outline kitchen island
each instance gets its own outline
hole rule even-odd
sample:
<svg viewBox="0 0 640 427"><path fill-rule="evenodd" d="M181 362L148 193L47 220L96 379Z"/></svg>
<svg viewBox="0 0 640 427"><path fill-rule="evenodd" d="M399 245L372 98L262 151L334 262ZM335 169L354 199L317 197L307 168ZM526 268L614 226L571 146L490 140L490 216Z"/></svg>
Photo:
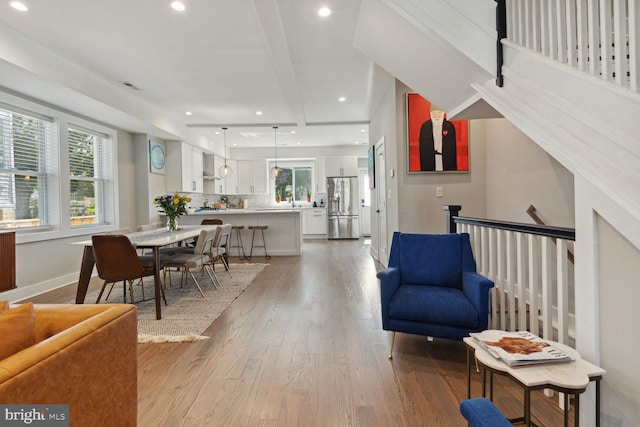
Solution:
<svg viewBox="0 0 640 427"><path fill-rule="evenodd" d="M244 250L248 256L251 246L252 232L248 231L248 226L255 225L265 225L269 227L265 232L265 237L268 254L272 256L301 256L302 241L301 220L301 209L279 209L238 209L216 210L200 210L179 218L179 225L199 225L203 219L221 219L223 222L238 226L244 226L244 230L241 230ZM256 260L263 258L264 252L263 248L258 248L253 251ZM256 232L256 243L261 244L261 233ZM238 255L238 248L232 248L230 256ZM235 235L232 235L232 246L237 244ZM167 219L163 217L164 222Z"/></svg>

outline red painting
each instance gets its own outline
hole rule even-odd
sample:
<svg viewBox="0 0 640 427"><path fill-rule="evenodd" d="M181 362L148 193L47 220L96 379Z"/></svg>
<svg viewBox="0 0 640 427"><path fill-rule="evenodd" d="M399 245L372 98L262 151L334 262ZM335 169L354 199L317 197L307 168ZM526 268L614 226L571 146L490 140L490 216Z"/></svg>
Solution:
<svg viewBox="0 0 640 427"><path fill-rule="evenodd" d="M447 120L446 113L442 111L418 94L411 93L407 95L407 148L409 173L428 173L469 172L469 129L467 120Z"/></svg>

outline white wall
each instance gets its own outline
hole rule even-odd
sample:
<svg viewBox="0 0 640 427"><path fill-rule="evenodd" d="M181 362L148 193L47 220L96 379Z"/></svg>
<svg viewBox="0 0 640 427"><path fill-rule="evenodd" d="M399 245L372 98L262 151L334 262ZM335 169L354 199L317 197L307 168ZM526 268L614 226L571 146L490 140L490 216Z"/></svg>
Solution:
<svg viewBox="0 0 640 427"><path fill-rule="evenodd" d="M77 237L18 244L16 248L16 282L18 289L3 293L3 297L13 301L19 300L77 281L82 257L83 247L70 244L73 242L88 239L89 235ZM113 228L135 228L135 192L132 184L135 180L135 167L133 137L130 133L119 130L117 135L118 143L118 184L119 206L119 223Z"/></svg>
<svg viewBox="0 0 640 427"><path fill-rule="evenodd" d="M484 121L470 121L469 150L470 173L440 173L408 174L406 144L406 116L405 112L406 94L413 91L399 81L396 94L397 115L396 120L398 124L394 149L397 167L398 230L405 232L422 233L446 233L446 219L443 206L453 204L462 206L461 216L484 217L486 213L485 160L485 128ZM443 187L443 198L436 197L436 187Z"/></svg>
<svg viewBox="0 0 640 427"><path fill-rule="evenodd" d="M640 312L637 308L640 297L640 287L636 285L640 276L640 250L631 243L605 220L599 215L596 220L598 241L600 249L599 276L600 287L599 292L599 329L604 332L600 339L600 366L607 370L602 389L604 419L602 425L613 426L636 426L640 415L640 376L635 364L640 350L640 335L637 331L637 327L640 323Z"/></svg>
<svg viewBox="0 0 640 427"><path fill-rule="evenodd" d="M397 83L394 80L389 86L386 93L377 109L372 116L369 128L369 144L373 146L383 138L385 139L386 175L388 177L388 169L397 169L397 165L390 160L396 157L391 155L396 145L396 113L397 109L396 100L396 87ZM378 201L375 189L371 194L371 252L374 257L379 260L377 250L379 243L379 223L376 211L378 205ZM391 236L393 231L397 229L397 204L394 199L390 199L386 218L388 235L387 242L391 242ZM393 194L397 194L397 180L392 178L387 178L387 188L392 190ZM380 260L386 265L387 260ZM376 188L380 184L376 183Z"/></svg>
<svg viewBox="0 0 640 427"><path fill-rule="evenodd" d="M525 211L531 205L535 206L537 213L547 225L573 228L575 224L574 187L573 174L564 167L506 119L484 120L486 129L486 159L487 217L491 219L529 223L535 223ZM463 210L462 215L467 216Z"/></svg>

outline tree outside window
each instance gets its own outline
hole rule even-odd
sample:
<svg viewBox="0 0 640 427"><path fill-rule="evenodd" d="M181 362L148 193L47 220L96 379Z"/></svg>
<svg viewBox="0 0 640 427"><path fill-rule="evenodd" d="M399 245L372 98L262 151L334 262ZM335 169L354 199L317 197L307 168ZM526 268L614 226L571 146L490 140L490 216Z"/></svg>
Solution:
<svg viewBox="0 0 640 427"><path fill-rule="evenodd" d="M311 166L283 166L279 165L280 172L274 181L274 186L273 188L276 201L297 202L306 202L311 194L313 187L313 170Z"/></svg>

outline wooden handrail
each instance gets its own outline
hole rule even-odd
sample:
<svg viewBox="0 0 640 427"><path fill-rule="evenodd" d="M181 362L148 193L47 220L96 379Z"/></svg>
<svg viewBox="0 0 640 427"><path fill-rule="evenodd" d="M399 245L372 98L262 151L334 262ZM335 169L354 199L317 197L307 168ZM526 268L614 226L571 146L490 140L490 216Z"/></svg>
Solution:
<svg viewBox="0 0 640 427"><path fill-rule="evenodd" d="M536 224L541 225L545 225L545 224L542 220L537 214L536 212L536 208L532 205L530 205L526 211L529 216L533 219ZM567 249L567 255L569 260L573 265L574 263L574 255L572 251L568 248ZM555 245L557 239L553 238L552 239Z"/></svg>

